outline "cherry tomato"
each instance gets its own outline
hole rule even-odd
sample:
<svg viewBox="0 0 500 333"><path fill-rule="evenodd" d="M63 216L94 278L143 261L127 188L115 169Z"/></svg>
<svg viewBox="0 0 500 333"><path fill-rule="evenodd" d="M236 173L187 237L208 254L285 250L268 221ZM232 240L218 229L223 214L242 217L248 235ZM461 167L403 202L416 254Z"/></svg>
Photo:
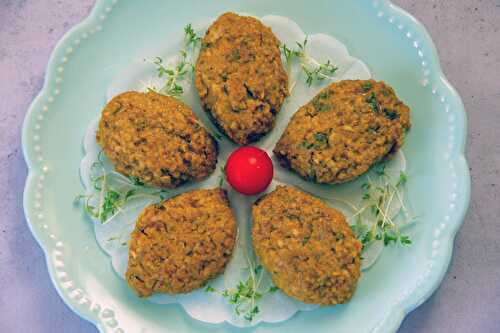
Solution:
<svg viewBox="0 0 500 333"><path fill-rule="evenodd" d="M227 180L235 190L243 194L250 195L256 194L265 190L272 180L273 176L273 165L271 160L267 153L263 150L252 146L245 146L239 148L232 152L227 161L225 169Z"/></svg>

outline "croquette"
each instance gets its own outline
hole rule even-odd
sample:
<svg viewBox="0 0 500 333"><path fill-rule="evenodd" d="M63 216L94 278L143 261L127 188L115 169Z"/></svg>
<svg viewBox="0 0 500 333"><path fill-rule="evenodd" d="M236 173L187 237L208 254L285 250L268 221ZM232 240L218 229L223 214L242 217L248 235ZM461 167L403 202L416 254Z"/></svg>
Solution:
<svg viewBox="0 0 500 333"><path fill-rule="evenodd" d="M130 287L134 289L142 298L155 293L166 293L170 294L185 293L201 287L210 279L222 272L232 253L236 236L236 222L225 191L220 188L210 190L196 190L187 192L157 204L153 204L145 208L138 219L129 244L129 257L126 279Z"/></svg>
<svg viewBox="0 0 500 333"><path fill-rule="evenodd" d="M259 199L252 207L253 227L252 233L254 249L264 268L270 272L274 284L288 295L306 303L329 305L344 303L351 298L355 290L360 273L360 254L363 246L355 237L343 214L329 206L321 200L290 186L279 186L276 190Z"/></svg>
<svg viewBox="0 0 500 333"><path fill-rule="evenodd" d="M105 154L114 165L116 170L126 176L133 177L145 184L165 188L175 188L188 181L199 181L206 177L214 171L217 161L217 146L215 141L201 124L189 106L174 98L151 92L144 93L131 91L117 95L106 105L102 113L97 134L97 141Z"/></svg>
<svg viewBox="0 0 500 333"><path fill-rule="evenodd" d="M203 106L217 126L232 140L237 143L243 145L256 141L271 130L275 123L275 118L288 94L288 78L281 60L280 43L271 30L254 17L242 16L232 13L225 13L216 20L209 28L202 41L201 51L197 60L195 74L195 84Z"/></svg>
<svg viewBox="0 0 500 333"><path fill-rule="evenodd" d="M405 134L410 128L410 109L396 95L393 89L385 83L372 80L345 80L330 85L318 93L310 102L303 106L295 113L274 149L274 153L282 166L296 172L305 179L320 183L342 183L353 179L364 173L374 164L397 151L403 145Z"/></svg>

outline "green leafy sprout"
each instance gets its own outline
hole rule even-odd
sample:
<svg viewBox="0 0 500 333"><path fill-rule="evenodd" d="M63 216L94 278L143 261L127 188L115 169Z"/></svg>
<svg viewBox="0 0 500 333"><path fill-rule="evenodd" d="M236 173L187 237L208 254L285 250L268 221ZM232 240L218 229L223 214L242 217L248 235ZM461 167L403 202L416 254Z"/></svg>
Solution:
<svg viewBox="0 0 500 333"><path fill-rule="evenodd" d="M187 46L194 46L198 44L200 42L202 38L199 36L197 36L197 35L193 28L191 23L190 23L186 25L184 29L186 42Z"/></svg>
<svg viewBox="0 0 500 333"><path fill-rule="evenodd" d="M223 187L224 183L225 183L226 175L226 165L225 165L220 168L221 172L220 176L219 177L219 181L218 183L219 187Z"/></svg>
<svg viewBox="0 0 500 333"><path fill-rule="evenodd" d="M351 226L356 236L362 242L364 250L374 242L382 242L386 246L399 243L404 246L408 246L412 244L410 236L402 233L399 227L413 223L417 218L411 214L403 199L403 195L404 187L408 180L408 175L401 170L398 179L391 179L386 170L385 164L381 164L375 170L376 179L367 175L367 181L361 185L363 192L360 204L355 204L350 201L334 197L327 198L341 203L349 207L354 213L349 219L355 219L355 223ZM396 203L400 208L396 211L392 213L391 209ZM397 224L395 219L400 219Z"/></svg>
<svg viewBox="0 0 500 333"><path fill-rule="evenodd" d="M201 44L201 37L196 34L191 24L188 24L184 29L185 36L184 39L184 48L179 51L177 63L174 66L170 67L166 65L161 57L156 57L150 62L156 66L157 74L158 78L165 78L164 84L160 88L150 85L146 85L148 91L152 91L169 96L178 98L183 94L184 89L180 82L186 80L189 74L194 72L194 62Z"/></svg>
<svg viewBox="0 0 500 333"><path fill-rule="evenodd" d="M94 191L89 194L81 194L76 196L75 200L75 204L81 204L84 210L90 217L98 220L103 224L107 223L120 212L126 204L135 199L144 198L150 198L159 201L164 199L167 193L166 191L147 187L137 178L133 177L127 177L114 171L106 171L102 156L102 152L100 152L97 161L92 165L90 178Z"/></svg>
<svg viewBox="0 0 500 333"><path fill-rule="evenodd" d="M261 265L257 265L246 256L247 259L249 276L245 281L239 281L235 287L230 289L218 290L209 285L205 288L205 292L216 293L225 298L230 304L234 305L234 311L237 315L242 317L249 322L251 323L260 312L259 306L257 305L257 301L261 299L267 294L271 294L277 291L279 287L273 286L270 287L266 290L262 291L260 285L263 275L263 268Z"/></svg>
<svg viewBox="0 0 500 333"><path fill-rule="evenodd" d="M375 241L382 241L385 246L398 243L405 246L411 245L412 242L410 237L401 233L400 225L408 224L414 221L415 217L411 215L403 200L403 186L407 183L408 177L406 173L401 170L397 181L391 180L386 171L385 163L374 170L378 178L374 180L369 175L366 182L361 185L364 192L362 198L362 205L355 213L356 223L353 228L357 236L365 247ZM370 227L363 223L364 212L368 212L368 218L371 218L373 222ZM396 203L400 205L399 211L391 213L391 207ZM401 215L403 219L402 223L396 223L395 219Z"/></svg>
<svg viewBox="0 0 500 333"><path fill-rule="evenodd" d="M290 77L291 71L291 66L294 59L298 59L302 70L306 77L306 84L310 87L313 83L327 79L333 79L333 76L338 69L329 59L325 63L321 63L309 55L306 50L307 42L307 36L302 43L296 41L297 48L293 49L284 44L280 47L287 64L287 71ZM290 92L292 91L296 83L294 81L290 86Z"/></svg>

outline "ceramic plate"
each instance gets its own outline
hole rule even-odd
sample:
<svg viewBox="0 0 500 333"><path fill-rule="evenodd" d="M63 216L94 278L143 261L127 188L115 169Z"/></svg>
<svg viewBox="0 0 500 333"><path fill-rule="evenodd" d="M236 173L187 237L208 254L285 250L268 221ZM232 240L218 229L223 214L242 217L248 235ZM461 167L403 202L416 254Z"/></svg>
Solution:
<svg viewBox="0 0 500 333"><path fill-rule="evenodd" d="M136 297L113 269L109 259L96 242L93 225L80 208L73 205L74 196L83 191L78 171L83 154L81 143L90 122L97 117L106 100L106 94L112 80L139 51L160 45L174 31L182 31L186 23L202 21L228 11L244 12L260 17L271 14L292 18L308 34L325 33L333 36L345 45L352 56L365 62L374 78L386 81L396 89L400 98L412 108L412 126L404 146L409 177L406 196L419 214L419 222L412 227L413 244L410 250L401 251L399 247L387 247L373 267L363 273L354 298L348 304L298 313L287 321L275 324L263 323L245 330L262 333L275 331L302 332L395 332L405 315L427 299L441 282L450 261L454 236L462 222L469 201L470 181L467 164L463 154L466 134L465 110L459 96L446 80L441 70L434 45L422 25L408 14L387 1L317 1L314 7L306 1L271 1L255 0L204 2L187 0L179 2L157 0L149 2L100 0L86 20L66 34L55 49L49 62L44 87L29 109L23 127L23 148L29 171L24 196L25 214L30 227L45 252L50 275L61 297L79 315L92 322L103 332L232 332L239 329L227 324L208 324L192 319L179 304L158 305Z"/></svg>

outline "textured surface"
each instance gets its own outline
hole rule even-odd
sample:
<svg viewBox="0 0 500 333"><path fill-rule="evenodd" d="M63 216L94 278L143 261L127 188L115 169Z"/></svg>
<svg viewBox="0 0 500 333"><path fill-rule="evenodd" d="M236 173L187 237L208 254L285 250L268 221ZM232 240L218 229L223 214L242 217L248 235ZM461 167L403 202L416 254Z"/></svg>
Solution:
<svg viewBox="0 0 500 333"><path fill-rule="evenodd" d="M112 161L117 171L124 175L136 177L145 184L165 188L175 188L190 180L199 181L204 179L214 171L217 161L217 149L215 140L207 132L189 106L174 98L153 92L141 93L132 91L123 93L113 98L102 111L97 134L97 140L105 155Z"/></svg>
<svg viewBox="0 0 500 333"><path fill-rule="evenodd" d="M360 274L360 258L362 243L356 239L343 214L323 201L292 186L278 186L275 190L259 198L252 207L252 237L254 249L265 269L271 273L274 284L288 295L307 303L328 305L345 303L351 298L355 291Z"/></svg>
<svg viewBox="0 0 500 333"><path fill-rule="evenodd" d="M128 266L126 277L129 286L136 290L141 297L146 297L156 292L173 294L186 293L201 287L210 279L223 272L227 262L231 257L236 237L236 224L226 191L219 189L189 191L168 199L159 204L153 204L144 209L137 221L130 243Z"/></svg>
<svg viewBox="0 0 500 333"><path fill-rule="evenodd" d="M209 112L220 129L235 142L241 145L245 145L257 141L274 127L275 117L280 110L284 100L288 93L288 78L281 61L278 40L271 30L255 18L242 16L232 13L224 13L208 29L203 39L200 53L196 63L195 82L204 109Z"/></svg>
<svg viewBox="0 0 500 333"><path fill-rule="evenodd" d="M472 171L472 201L465 223L457 237L453 261L443 283L434 295L424 305L408 316L400 332L497 332L500 328L498 314L500 310L500 224L496 223L500 212L498 204L500 161L500 150L496 133L500 123L500 90L497 77L500 70L500 46L497 42L500 28L500 2L496 0L456 0L452 4L439 1L398 0L397 3L412 13L426 25L439 50L445 73L462 95L469 117L468 156ZM92 326L80 319L64 306L51 284L46 270L42 252L32 237L23 218L21 200L26 171L20 148L20 131L22 120L29 104L43 84L43 75L50 51L64 32L87 15L94 1L7 1L0 1L0 67L2 74L0 85L0 187L0 209L4 210L0 226L0 286L9 283L10 288L2 290L0 294L1 331L56 332L96 332Z"/></svg>
<svg viewBox="0 0 500 333"><path fill-rule="evenodd" d="M398 151L403 146L405 134L410 128L410 110L396 95L392 88L384 83L371 80L344 80L330 85L319 93L308 103L295 112L283 134L273 150L281 165L296 172L306 179L320 183L342 183L356 178L363 174L376 162Z"/></svg>

